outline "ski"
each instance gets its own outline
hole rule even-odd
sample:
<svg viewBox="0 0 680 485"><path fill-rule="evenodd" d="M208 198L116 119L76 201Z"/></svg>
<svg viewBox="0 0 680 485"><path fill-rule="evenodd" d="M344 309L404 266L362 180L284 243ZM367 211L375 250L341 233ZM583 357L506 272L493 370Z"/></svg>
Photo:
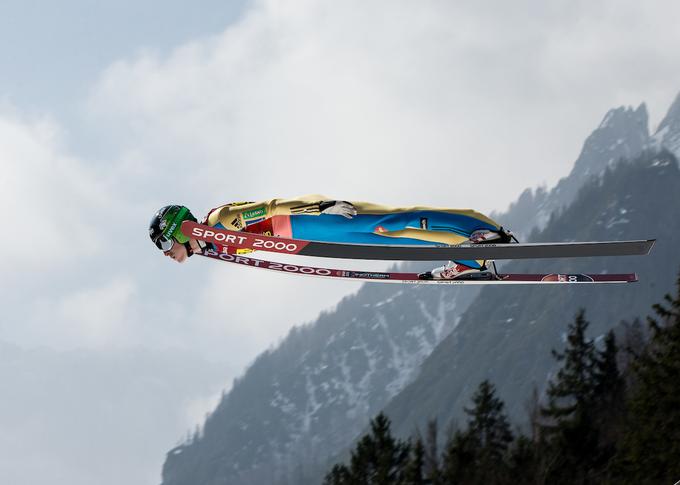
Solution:
<svg viewBox="0 0 680 485"><path fill-rule="evenodd" d="M379 260L425 261L462 260L476 260L491 259L495 260L619 256L644 255L648 254L656 240L644 240L589 242L535 243L521 244L464 244L455 246L437 245L372 245L320 242L285 238L221 229L199 224L191 221L184 221L181 227L183 232L187 237L239 249L248 249L287 254L332 258Z"/></svg>
<svg viewBox="0 0 680 485"><path fill-rule="evenodd" d="M221 253L212 249L207 249L202 253L196 253L205 257L244 266L291 274L338 279L370 282L412 284L438 284L461 285L468 284L481 285L504 284L577 284L610 283L630 283L638 281L636 273L617 274L499 274L497 279L483 279L478 275L474 275L469 279L450 280L420 279L417 273L386 272L347 270L308 266L257 259L240 255Z"/></svg>

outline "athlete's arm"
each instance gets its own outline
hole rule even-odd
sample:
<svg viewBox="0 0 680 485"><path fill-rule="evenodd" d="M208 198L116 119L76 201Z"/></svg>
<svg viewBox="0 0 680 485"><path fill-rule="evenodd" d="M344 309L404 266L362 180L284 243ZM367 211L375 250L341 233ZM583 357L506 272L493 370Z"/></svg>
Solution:
<svg viewBox="0 0 680 485"><path fill-rule="evenodd" d="M355 207L350 202L332 200L320 195L311 195L293 199L275 199L259 202L231 203L217 208L210 212L206 221L208 225L213 226L220 224L226 229L235 230L243 230L248 226L276 216L333 214L340 215L346 218L352 218L357 212Z"/></svg>
<svg viewBox="0 0 680 485"><path fill-rule="evenodd" d="M277 215L316 215L323 214L342 215L343 217L350 218L357 214L356 208L348 201L331 200L326 197L319 195L312 195L294 199L273 199L270 203L270 208L272 216Z"/></svg>

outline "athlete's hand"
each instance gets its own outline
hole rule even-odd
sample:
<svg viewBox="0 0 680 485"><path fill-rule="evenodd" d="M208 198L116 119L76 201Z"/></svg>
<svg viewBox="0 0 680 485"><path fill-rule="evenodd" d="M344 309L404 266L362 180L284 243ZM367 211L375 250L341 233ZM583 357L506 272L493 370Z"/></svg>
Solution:
<svg viewBox="0 0 680 485"><path fill-rule="evenodd" d="M320 208L320 213L325 214L340 215L348 219L352 219L357 213L356 208L350 203L346 201L326 201L321 203Z"/></svg>

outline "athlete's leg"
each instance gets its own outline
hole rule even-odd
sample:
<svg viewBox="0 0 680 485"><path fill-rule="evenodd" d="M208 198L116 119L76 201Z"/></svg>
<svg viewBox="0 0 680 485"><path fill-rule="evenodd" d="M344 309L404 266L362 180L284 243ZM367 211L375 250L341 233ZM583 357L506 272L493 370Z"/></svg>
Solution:
<svg viewBox="0 0 680 485"><path fill-rule="evenodd" d="M486 222L475 218L460 214L432 211L419 211L415 212L400 212L385 214L359 214L348 220L340 216L323 214L318 216L303 215L290 217L293 237L318 241L381 244L459 244L466 241L474 231L485 229L494 230L498 228Z"/></svg>
<svg viewBox="0 0 680 485"><path fill-rule="evenodd" d="M469 242L470 234L483 230L496 231L498 226L468 215L441 211L421 210L423 211L396 212L381 214L359 214L350 219L334 215L307 216L309 215L290 216L292 235L296 238L319 241L387 245L421 245L444 244L454 245ZM454 262L461 267L474 270L484 269L484 261L465 260Z"/></svg>

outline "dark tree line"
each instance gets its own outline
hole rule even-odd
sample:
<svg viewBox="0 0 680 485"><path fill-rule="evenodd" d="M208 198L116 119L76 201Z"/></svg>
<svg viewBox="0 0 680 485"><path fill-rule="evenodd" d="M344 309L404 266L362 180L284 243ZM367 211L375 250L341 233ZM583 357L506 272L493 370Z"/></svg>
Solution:
<svg viewBox="0 0 680 485"><path fill-rule="evenodd" d="M372 420L370 432L362 438L352 452L349 464L336 464L325 477L324 485L394 485L505 484L676 483L680 478L680 276L676 296L666 295L663 303L653 305L654 317L648 317L647 329L639 321L624 325L625 331L618 344L614 332L610 331L599 345L585 335L589 325L584 310L579 310L574 320L568 326L565 348L552 354L561 367L549 384L542 400L534 393L529 411L530 431L528 436L512 430L504 411L504 403L496 394L494 385L487 380L483 381L472 396L470 407L464 408L467 418L466 427L450 430L441 449L437 421L429 422L424 439L420 433L406 441L391 436L389 419L382 413Z"/></svg>

